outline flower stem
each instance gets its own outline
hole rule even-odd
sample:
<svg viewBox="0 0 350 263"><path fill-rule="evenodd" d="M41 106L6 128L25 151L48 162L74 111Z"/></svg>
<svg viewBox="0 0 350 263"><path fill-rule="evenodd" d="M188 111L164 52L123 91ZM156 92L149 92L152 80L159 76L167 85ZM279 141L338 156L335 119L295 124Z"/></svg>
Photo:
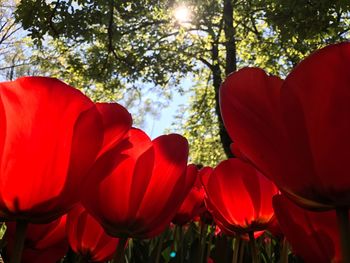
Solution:
<svg viewBox="0 0 350 263"><path fill-rule="evenodd" d="M288 263L288 243L285 237L283 239L282 249L281 256L281 262L284 263Z"/></svg>
<svg viewBox="0 0 350 263"><path fill-rule="evenodd" d="M208 260L210 256L211 248L213 240L215 233L215 227L213 224L210 228L209 239L207 246L207 252L205 258L205 262L208 262Z"/></svg>
<svg viewBox="0 0 350 263"><path fill-rule="evenodd" d="M128 243L128 259L130 260L132 257L133 247L134 243L133 245L133 239L130 239Z"/></svg>
<svg viewBox="0 0 350 263"><path fill-rule="evenodd" d="M88 260L87 259L80 255L79 254L76 258L76 263L88 263Z"/></svg>
<svg viewBox="0 0 350 263"><path fill-rule="evenodd" d="M180 263L183 263L184 261L184 238L183 227L181 226L178 227L179 231L179 253Z"/></svg>
<svg viewBox="0 0 350 263"><path fill-rule="evenodd" d="M7 240L8 231L6 230L5 230L2 237L1 236L0 243L0 250L1 250L6 246ZM4 226L6 227L4 222L1 223L0 232ZM1 259L0 262L1 263Z"/></svg>
<svg viewBox="0 0 350 263"><path fill-rule="evenodd" d="M198 263L203 263L204 251L206 243L206 239L207 225L205 223L201 222L200 221L201 226L200 227L200 236L199 241L198 258Z"/></svg>
<svg viewBox="0 0 350 263"><path fill-rule="evenodd" d="M116 263L124 263L125 257L125 248L127 244L128 240L128 238L126 237L121 237L123 238L119 238L119 240L114 257L113 262Z"/></svg>
<svg viewBox="0 0 350 263"><path fill-rule="evenodd" d="M244 240L241 240L241 243L239 251L239 256L238 263L243 263L244 255L246 243L245 244Z"/></svg>
<svg viewBox="0 0 350 263"><path fill-rule="evenodd" d="M232 241L234 242L233 247L233 252L232 263L238 263L239 249L240 251L241 238L238 234L237 237Z"/></svg>
<svg viewBox="0 0 350 263"><path fill-rule="evenodd" d="M336 207L336 212L338 224L340 235L341 244L342 258L342 262L345 263L350 263L350 236L349 219L348 208L346 207L338 207L337 209Z"/></svg>
<svg viewBox="0 0 350 263"><path fill-rule="evenodd" d="M248 233L249 237L249 243L251 252L252 262L253 263L258 263L258 257L257 252L255 239L253 230Z"/></svg>
<svg viewBox="0 0 350 263"><path fill-rule="evenodd" d="M22 252L24 247L24 243L26 234L26 230L28 225L28 222L21 220L17 220L16 223L15 242L13 249L11 258L10 262L13 263L20 263L21 261Z"/></svg>
<svg viewBox="0 0 350 263"><path fill-rule="evenodd" d="M156 257L155 263L159 263L160 261L161 254L163 246L163 244L165 237L165 233L163 232L160 236L158 242L157 248Z"/></svg>

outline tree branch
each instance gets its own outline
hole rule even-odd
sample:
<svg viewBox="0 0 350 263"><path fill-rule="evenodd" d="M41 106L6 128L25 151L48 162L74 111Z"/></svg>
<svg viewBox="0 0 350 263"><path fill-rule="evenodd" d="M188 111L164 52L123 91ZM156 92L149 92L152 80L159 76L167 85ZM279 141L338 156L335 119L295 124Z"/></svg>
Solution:
<svg viewBox="0 0 350 263"><path fill-rule="evenodd" d="M22 63L20 64L12 65L10 66L0 67L0 70L4 70L11 69L11 68L23 66L32 65L32 63Z"/></svg>
<svg viewBox="0 0 350 263"><path fill-rule="evenodd" d="M58 37L59 36L59 32L57 30L54 25L53 20L54 17L60 2L60 0L57 0L54 7L52 11L49 19L49 23L50 27L54 34L53 35L54 37Z"/></svg>

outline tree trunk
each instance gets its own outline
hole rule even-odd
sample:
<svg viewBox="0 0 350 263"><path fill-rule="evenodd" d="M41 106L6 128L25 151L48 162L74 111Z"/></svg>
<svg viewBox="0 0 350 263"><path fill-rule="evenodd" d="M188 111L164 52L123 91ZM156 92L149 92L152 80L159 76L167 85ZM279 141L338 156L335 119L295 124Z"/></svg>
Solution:
<svg viewBox="0 0 350 263"><path fill-rule="evenodd" d="M213 79L213 84L215 91L215 111L217 115L218 119L219 129L219 133L222 145L225 153L228 158L233 157L233 154L231 153L230 146L231 142L232 142L224 126L223 121L221 114L219 100L219 90L222 82L221 73L221 69L219 63L219 58L218 45L214 43L212 47L212 55L213 65L212 69Z"/></svg>
<svg viewBox="0 0 350 263"><path fill-rule="evenodd" d="M236 52L235 31L234 27L233 26L233 9L232 0L225 0L223 12L224 22L225 41L226 53L226 61L225 72L226 76L233 72L237 70Z"/></svg>
<svg viewBox="0 0 350 263"><path fill-rule="evenodd" d="M236 54L235 31L233 25L233 9L232 0L224 0L223 14L225 39L226 56L225 61L225 74L226 76L231 73L236 71L237 67ZM219 58L218 45L213 44L212 51L213 69L212 67L213 79L213 83L215 91L216 109L216 113L218 118L219 124L219 129L220 137L225 153L228 158L233 157L233 155L230 149L230 145L232 142L224 126L223 121L221 114L219 100L219 90L222 82L220 65L219 62Z"/></svg>

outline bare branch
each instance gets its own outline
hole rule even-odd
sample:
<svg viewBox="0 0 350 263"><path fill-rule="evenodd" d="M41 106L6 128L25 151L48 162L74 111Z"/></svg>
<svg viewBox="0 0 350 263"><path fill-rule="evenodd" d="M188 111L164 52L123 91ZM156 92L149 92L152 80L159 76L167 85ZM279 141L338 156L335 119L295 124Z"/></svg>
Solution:
<svg viewBox="0 0 350 263"><path fill-rule="evenodd" d="M213 69L213 65L208 61L206 59L199 57L201 58L197 58L210 69L212 70Z"/></svg>
<svg viewBox="0 0 350 263"><path fill-rule="evenodd" d="M22 63L14 65L2 67L0 67L0 70L5 70L10 69L16 67L31 65L33 64L31 63L27 63L29 62L25 63L26 62Z"/></svg>
<svg viewBox="0 0 350 263"><path fill-rule="evenodd" d="M49 19L49 23L50 27L52 30L54 34L54 37L58 37L59 36L59 32L57 30L54 25L53 20L54 17L60 2L60 0L57 0L55 5L52 11Z"/></svg>
<svg viewBox="0 0 350 263"><path fill-rule="evenodd" d="M120 32L121 35L126 35L134 32L139 30L150 26L163 24L169 21L165 20L156 20L154 21L145 21L144 23L134 27L130 29L123 32Z"/></svg>

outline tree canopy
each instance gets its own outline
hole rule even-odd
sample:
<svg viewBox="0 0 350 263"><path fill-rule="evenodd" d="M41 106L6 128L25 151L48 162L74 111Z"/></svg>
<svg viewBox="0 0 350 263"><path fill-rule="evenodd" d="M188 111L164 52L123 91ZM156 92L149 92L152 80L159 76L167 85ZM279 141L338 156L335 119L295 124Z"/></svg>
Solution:
<svg viewBox="0 0 350 263"><path fill-rule="evenodd" d="M229 146L231 142L226 133L221 120L218 98L218 91L221 83L225 76L243 66L255 66L262 67L270 73L283 76L304 57L314 50L328 44L348 39L350 26L349 13L350 5L347 1L311 0L266 0L189 0L185 1L161 0L122 1L118 0L94 0L61 1L21 0L16 8L16 19L29 34L35 46L32 52L37 67L45 74L58 77L76 86L84 87L86 92L94 95L97 100L122 100L131 107L135 98L141 99L148 92L154 92L165 101L170 98L173 92L191 92L193 96L189 105L185 106L179 114L176 129L185 134L191 143L192 162L213 165L230 153ZM175 8L184 4L191 14L187 21L179 21L174 17ZM194 86L185 91L180 82L186 76L192 76ZM159 105L147 100L143 105L146 110L158 109Z"/></svg>

